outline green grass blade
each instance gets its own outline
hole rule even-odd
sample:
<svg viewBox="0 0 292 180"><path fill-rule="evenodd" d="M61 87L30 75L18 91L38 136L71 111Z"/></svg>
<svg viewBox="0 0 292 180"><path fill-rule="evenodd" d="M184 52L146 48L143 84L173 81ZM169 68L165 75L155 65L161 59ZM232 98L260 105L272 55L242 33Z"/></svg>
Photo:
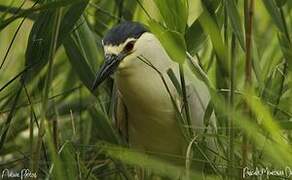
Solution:
<svg viewBox="0 0 292 180"><path fill-rule="evenodd" d="M192 55L196 54L200 49L204 43L206 41L207 37L204 33L204 32L198 20L197 20L187 29L186 33L185 38L187 46L187 51Z"/></svg>
<svg viewBox="0 0 292 180"><path fill-rule="evenodd" d="M188 4L187 0L154 0L155 3L160 12L161 16L162 16L167 28L171 30L176 31L182 33L184 33L188 18ZM167 4L168 6L164 5ZM171 7L173 8L168 8Z"/></svg>
<svg viewBox="0 0 292 180"><path fill-rule="evenodd" d="M284 25L281 19L281 15L279 11L278 12L278 8L274 0L262 0L267 10L270 15L270 16L278 29L282 32L284 32Z"/></svg>
<svg viewBox="0 0 292 180"><path fill-rule="evenodd" d="M50 10L70 5L82 1L80 0L73 0L75 1L68 0L64 0L62 1L50 2L46 4L42 5L38 7L25 10L18 14L6 19L1 22L0 26L0 30L2 30L8 26L9 24L13 22L19 18L25 17L30 15L31 14L39 11L43 11Z"/></svg>
<svg viewBox="0 0 292 180"><path fill-rule="evenodd" d="M177 179L175 178L181 177L185 178L185 169L182 167L173 165L145 154L137 151L112 145L107 143L99 143L98 145L97 143L97 148L102 150L106 155L110 157L121 161L127 164L136 166L144 168L150 170L156 174L161 175L165 177L172 178ZM189 171L189 175L191 179L201 179L201 176L197 174L197 173L193 171Z"/></svg>
<svg viewBox="0 0 292 180"><path fill-rule="evenodd" d="M75 71L85 86L91 91L92 90L92 86L95 77L93 71L87 62L85 58L82 53L82 52L77 43L72 36L70 36L64 41L63 45L64 43L65 50L70 62L72 67Z"/></svg>
<svg viewBox="0 0 292 180"><path fill-rule="evenodd" d="M227 51L227 47L224 44L223 39L222 39L220 30L214 19L208 11L204 5L203 8L203 12L199 18L199 21L205 33L209 35L212 43L212 45L217 55L219 62L220 67L222 70L224 74L228 76L230 73L229 63Z"/></svg>
<svg viewBox="0 0 292 180"><path fill-rule="evenodd" d="M245 49L244 36L242 25L242 21L240 17L240 15L236 6L236 2L233 0L225 0L224 3L224 4L226 7L227 13L230 20L231 26L233 30L233 31L237 38L239 42L241 47L243 50Z"/></svg>
<svg viewBox="0 0 292 180"><path fill-rule="evenodd" d="M185 60L186 56L185 52L186 50L186 46L183 34L179 33L179 32L168 29L164 27L159 23L154 20L149 21L150 30L156 35L157 39L158 38L168 54L172 60L177 62L179 63L183 63Z"/></svg>

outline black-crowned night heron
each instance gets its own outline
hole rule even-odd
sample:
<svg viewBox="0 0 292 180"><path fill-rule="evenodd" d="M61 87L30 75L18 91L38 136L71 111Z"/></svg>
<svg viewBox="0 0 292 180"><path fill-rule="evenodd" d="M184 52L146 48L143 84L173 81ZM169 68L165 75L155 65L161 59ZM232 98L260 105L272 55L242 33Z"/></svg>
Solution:
<svg viewBox="0 0 292 180"><path fill-rule="evenodd" d="M142 25L135 22L123 22L110 30L103 39L103 43L105 54L105 61L99 71L93 88L95 88L110 75L114 74L114 80L117 86L118 96L116 114L116 120L119 127L128 136L128 140L131 147L151 153L163 156L167 159L175 158L179 157L184 158L188 144L184 137L176 115L177 112L171 100L171 93L180 109L183 105L183 101L166 71L172 69L178 80L180 80L179 71L179 66L176 62L172 61L161 44L159 40ZM195 134L202 133L204 112L209 101L209 94L207 89L201 81L197 79L193 74L190 79L190 73L186 73L186 77L187 96L192 120L192 124ZM163 77L169 89L168 92L162 78ZM182 127L186 129L191 127Z"/></svg>

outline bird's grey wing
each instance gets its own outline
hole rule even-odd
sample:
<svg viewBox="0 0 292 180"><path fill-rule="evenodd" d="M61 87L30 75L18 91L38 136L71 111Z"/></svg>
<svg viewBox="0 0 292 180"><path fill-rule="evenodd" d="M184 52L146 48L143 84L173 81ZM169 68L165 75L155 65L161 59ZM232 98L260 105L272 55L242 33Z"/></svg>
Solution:
<svg viewBox="0 0 292 180"><path fill-rule="evenodd" d="M190 108L190 113L194 130L202 130L203 127L204 129L204 118L207 107L210 102L211 97L210 96L209 90L205 83L198 78L194 73L192 73L190 69L186 65L185 77L186 75L186 88L189 106ZM212 126L212 128L216 128L215 116L213 114L210 119L210 126Z"/></svg>
<svg viewBox="0 0 292 180"><path fill-rule="evenodd" d="M127 114L128 114L126 105L124 103L121 95L119 91L116 88L115 92L115 96L114 103L115 101L113 115L114 123L118 131L125 141L126 142L128 142L128 119Z"/></svg>
<svg viewBox="0 0 292 180"><path fill-rule="evenodd" d="M208 105L210 101L210 96L209 91L206 85L200 80L197 77L193 76L192 77L187 83L186 89L187 93L187 96L190 109L190 114L192 122L192 127L194 132L196 136L200 138L197 139L200 140L204 139L204 143L205 141L207 145L207 148L203 148L205 149L204 153L209 159L211 161L215 159L215 156L213 152L214 150L216 153L216 140L215 136L210 136L210 134L212 134L216 133L216 119L214 113L214 111L210 117L209 122L208 124L204 124L204 118L206 111Z"/></svg>
<svg viewBox="0 0 292 180"><path fill-rule="evenodd" d="M206 98L208 97L203 97L200 95L200 91L198 87L194 87L190 84L186 86L186 87L188 103L190 110L191 121L194 132L200 132L203 130L204 126L203 120L204 118L204 114L206 107Z"/></svg>

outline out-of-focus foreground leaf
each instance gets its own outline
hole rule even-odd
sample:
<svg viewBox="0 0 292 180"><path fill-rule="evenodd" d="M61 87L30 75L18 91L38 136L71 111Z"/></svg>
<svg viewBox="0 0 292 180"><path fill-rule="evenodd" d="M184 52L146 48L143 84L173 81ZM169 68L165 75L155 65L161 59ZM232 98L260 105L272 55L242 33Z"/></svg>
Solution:
<svg viewBox="0 0 292 180"><path fill-rule="evenodd" d="M181 33L167 29L157 22L153 20L149 22L149 23L151 31L156 35L162 44L168 54L172 60L180 63L184 62L184 61L186 57L185 50L186 52L186 45L184 40L184 36Z"/></svg>
<svg viewBox="0 0 292 180"><path fill-rule="evenodd" d="M168 29L182 33L184 33L188 18L188 4L187 0L155 0L154 2L158 8ZM167 7L166 5L167 3Z"/></svg>

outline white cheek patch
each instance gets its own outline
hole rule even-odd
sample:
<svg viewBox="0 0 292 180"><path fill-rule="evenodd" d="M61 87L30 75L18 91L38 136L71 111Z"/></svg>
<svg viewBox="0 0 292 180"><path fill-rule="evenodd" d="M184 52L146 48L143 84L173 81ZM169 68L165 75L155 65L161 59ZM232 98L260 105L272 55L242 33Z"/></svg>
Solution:
<svg viewBox="0 0 292 180"><path fill-rule="evenodd" d="M126 65L125 61L123 61L119 64L118 69L123 69L127 66Z"/></svg>
<svg viewBox="0 0 292 180"><path fill-rule="evenodd" d="M120 63L118 67L120 69L126 68L130 66L133 62L134 61L136 60L136 55L134 51L133 53L125 57Z"/></svg>
<svg viewBox="0 0 292 180"><path fill-rule="evenodd" d="M123 59L118 66L118 69L124 69L129 67L134 64L135 64L135 60L137 59L137 54L134 52L136 51L135 48L137 47L136 44L138 43L139 39L138 40L134 38L128 38L124 43L117 46L118 45L114 45L108 44L110 45L104 45L104 53L107 54L112 54L117 55L121 53L124 49L127 44L131 41L137 41L134 46L134 50L134 51Z"/></svg>
<svg viewBox="0 0 292 180"><path fill-rule="evenodd" d="M106 45L105 47L104 45L104 50L105 54L111 54L118 55L123 49L123 45L115 46L110 45Z"/></svg>
<svg viewBox="0 0 292 180"><path fill-rule="evenodd" d="M131 41L135 41L137 39L133 38L130 38L128 39L123 43L117 46L111 45L106 45L104 46L104 50L105 54L113 54L117 55L121 52L122 52L124 48L127 44L127 43Z"/></svg>

